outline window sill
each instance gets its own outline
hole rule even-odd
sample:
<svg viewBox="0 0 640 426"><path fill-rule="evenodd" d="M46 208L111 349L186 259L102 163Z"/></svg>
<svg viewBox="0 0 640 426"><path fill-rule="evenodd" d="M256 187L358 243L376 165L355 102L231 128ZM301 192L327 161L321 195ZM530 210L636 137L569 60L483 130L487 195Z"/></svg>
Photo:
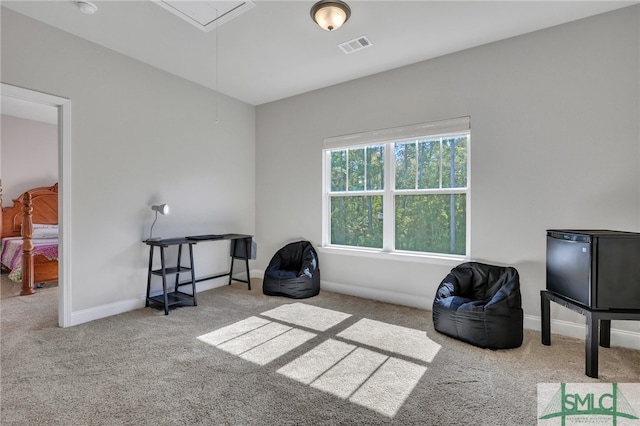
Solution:
<svg viewBox="0 0 640 426"><path fill-rule="evenodd" d="M430 254L404 253L400 252L385 252L381 250L370 250L358 248L339 247L327 246L321 246L317 248L320 253L334 255L360 257L381 260L379 259L387 260L400 261L451 266L456 266L461 263L468 261L470 259L464 256L446 255L439 256Z"/></svg>

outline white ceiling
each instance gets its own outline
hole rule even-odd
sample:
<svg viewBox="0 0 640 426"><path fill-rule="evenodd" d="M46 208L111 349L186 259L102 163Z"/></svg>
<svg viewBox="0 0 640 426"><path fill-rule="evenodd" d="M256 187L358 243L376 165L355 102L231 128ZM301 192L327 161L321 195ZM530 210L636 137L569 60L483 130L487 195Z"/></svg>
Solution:
<svg viewBox="0 0 640 426"><path fill-rule="evenodd" d="M351 19L341 28L333 32L322 31L310 18L310 9L315 1L255 1L254 7L211 31L205 32L149 0L119 1L94 1L99 10L93 15L82 15L73 0L25 1L1 1L3 6L156 67L253 105L258 105L480 45L639 3L635 1L348 1L352 11ZM338 48L338 44L366 35L374 46L348 55Z"/></svg>

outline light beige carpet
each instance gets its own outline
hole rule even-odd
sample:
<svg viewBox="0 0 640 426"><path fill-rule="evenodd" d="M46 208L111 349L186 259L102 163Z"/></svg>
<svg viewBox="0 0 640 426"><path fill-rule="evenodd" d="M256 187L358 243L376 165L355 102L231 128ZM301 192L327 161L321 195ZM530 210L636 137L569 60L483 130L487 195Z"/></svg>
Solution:
<svg viewBox="0 0 640 426"><path fill-rule="evenodd" d="M442 335L434 331L430 312L322 291L318 297L296 300L262 295L261 280L252 280L252 292L241 282L198 294L198 306L173 309L167 317L162 310L146 308L65 329L57 328L57 288L44 288L35 295L3 298L1 308L1 425L308 425L321 424L369 425L382 424L413 425L529 425L537 422L537 383L579 383L640 382L640 352L623 348L600 349L599 380L584 376L584 341L553 335L551 347L541 345L539 332L525 331L525 343L518 349L496 351L480 349Z"/></svg>

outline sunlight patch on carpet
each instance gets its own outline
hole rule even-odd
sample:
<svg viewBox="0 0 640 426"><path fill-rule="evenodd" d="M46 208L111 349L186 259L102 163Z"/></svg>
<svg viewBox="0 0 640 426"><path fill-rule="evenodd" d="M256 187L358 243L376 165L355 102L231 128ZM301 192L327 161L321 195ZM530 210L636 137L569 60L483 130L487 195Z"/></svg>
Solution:
<svg viewBox="0 0 640 426"><path fill-rule="evenodd" d="M344 358L357 347L352 345L332 339L330 339L321 343L316 347L278 370L279 373L305 384L310 384L321 375Z"/></svg>
<svg viewBox="0 0 640 426"><path fill-rule="evenodd" d="M352 341L374 347L425 362L432 362L441 347L441 346L427 337L425 331L398 326L365 318L338 334L337 336Z"/></svg>
<svg viewBox="0 0 640 426"><path fill-rule="evenodd" d="M316 336L315 334L305 331L297 329L292 329L242 354L241 358L255 363L259 365L265 365L299 346Z"/></svg>
<svg viewBox="0 0 640 426"><path fill-rule="evenodd" d="M326 331L352 315L333 310L312 306L301 303L290 303L292 304L283 305L268 311L262 313L261 315L314 330L321 331Z"/></svg>
<svg viewBox="0 0 640 426"><path fill-rule="evenodd" d="M409 396L427 369L426 367L407 361L391 357L348 399L350 401L373 410L390 417L394 416Z"/></svg>
<svg viewBox="0 0 640 426"><path fill-rule="evenodd" d="M259 365L265 365L301 345L315 336L315 334L256 317L251 317L246 319L198 337L199 340Z"/></svg>
<svg viewBox="0 0 640 426"><path fill-rule="evenodd" d="M357 348L351 353L326 372L315 381L311 383L311 387L327 392L342 398L347 398L353 394L378 368L389 357L363 348Z"/></svg>
<svg viewBox="0 0 640 426"><path fill-rule="evenodd" d="M270 323L264 326L221 344L217 347L221 349L236 355L239 355L264 343L290 330L290 327L277 323Z"/></svg>
<svg viewBox="0 0 640 426"><path fill-rule="evenodd" d="M441 347L427 336L425 331L400 326L363 318L336 334L330 332L319 342L314 341L311 349L282 366L277 372L288 378L377 412L388 417L395 416L427 370L426 364L431 363ZM284 305L211 332L197 338L202 341L260 366L266 366L320 335L308 330L324 332L338 325L352 315L297 302Z"/></svg>
<svg viewBox="0 0 640 426"><path fill-rule="evenodd" d="M323 391L365 407L390 417L395 415L428 368L423 366L333 339L329 339L278 370L280 374Z"/></svg>
<svg viewBox="0 0 640 426"><path fill-rule="evenodd" d="M217 346L225 342L259 328L270 323L270 321L256 317L250 317L245 319L198 337L198 339L213 346Z"/></svg>

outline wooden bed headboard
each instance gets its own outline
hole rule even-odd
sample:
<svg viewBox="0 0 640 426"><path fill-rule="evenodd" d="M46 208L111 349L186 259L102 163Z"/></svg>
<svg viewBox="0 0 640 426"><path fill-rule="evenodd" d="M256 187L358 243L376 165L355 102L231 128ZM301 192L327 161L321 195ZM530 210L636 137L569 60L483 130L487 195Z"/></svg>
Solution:
<svg viewBox="0 0 640 426"><path fill-rule="evenodd" d="M0 203L1 211L0 216L2 225L1 234L1 238L10 237L21 236L21 231L23 216L23 200L26 193L31 197L31 205L33 209L32 218L32 222L38 224L58 224L58 182L50 187L40 187L31 189L22 194L18 199L13 199L13 207L3 207L1 195L2 190L0 186Z"/></svg>

